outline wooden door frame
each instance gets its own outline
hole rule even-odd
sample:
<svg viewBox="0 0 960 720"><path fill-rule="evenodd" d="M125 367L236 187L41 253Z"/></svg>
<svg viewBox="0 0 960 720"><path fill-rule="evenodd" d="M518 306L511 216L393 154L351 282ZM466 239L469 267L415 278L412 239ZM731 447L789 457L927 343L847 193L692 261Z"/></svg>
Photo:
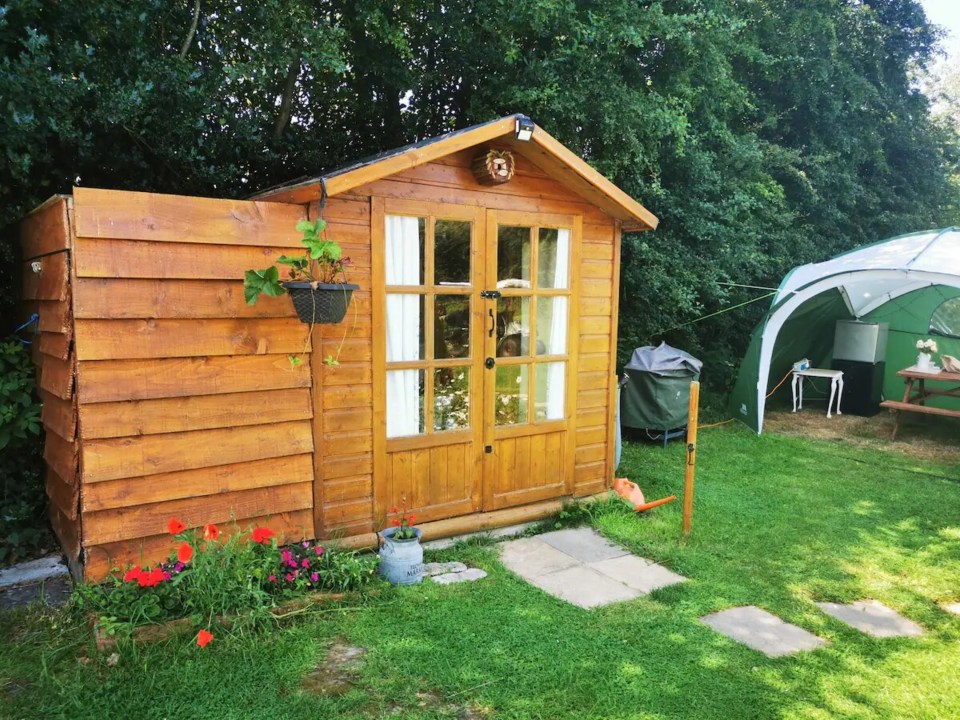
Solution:
<svg viewBox="0 0 960 720"><path fill-rule="evenodd" d="M485 275L486 289L493 289L496 283L497 273L498 228L500 224L536 227L553 227L568 228L570 233L568 325L567 334L565 405L566 421L551 420L497 428L495 424L496 369L484 369L483 414L483 446L493 448L495 452L483 454L483 511L497 510L492 481L497 439L502 437L532 435L563 429L566 433L565 455L564 459L565 477L563 496L572 496L574 488L576 437L576 401L578 369L577 365L579 342L579 273L575 270L579 267L582 241L582 216L578 214L566 214L486 209ZM484 356L496 359L496 338L484 335ZM495 306L496 300L484 300L484 311ZM531 383L528 393L536 393L535 385ZM536 319L532 317L534 332Z"/></svg>
<svg viewBox="0 0 960 720"><path fill-rule="evenodd" d="M470 413L473 449L473 484L471 501L473 513L481 509L483 477L482 455L483 451L483 384L483 351L483 313L485 309L479 297L485 278L485 268L483 264L483 241L486 236L484 209L476 206L428 201L388 198L373 196L371 202L371 285L373 397L373 475L374 525L382 527L390 509L390 490L386 481L386 464L390 450L388 444L413 447L432 447L451 443L450 437L433 433L388 441L386 434L386 311L385 222L388 215L433 216L470 221L473 225L472 240L470 255L472 280L470 330L471 354L470 370L472 375ZM432 322L432 317L424 317L424 324Z"/></svg>

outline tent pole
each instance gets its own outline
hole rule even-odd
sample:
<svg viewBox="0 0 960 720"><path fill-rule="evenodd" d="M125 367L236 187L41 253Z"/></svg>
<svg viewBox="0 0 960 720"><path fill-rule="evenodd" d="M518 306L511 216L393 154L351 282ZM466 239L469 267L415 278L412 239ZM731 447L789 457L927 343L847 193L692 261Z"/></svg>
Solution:
<svg viewBox="0 0 960 720"><path fill-rule="evenodd" d="M692 529L692 520L697 436L700 382L692 381L690 387L690 394L688 410L687 439L687 456L685 472L685 481L683 503L683 536L688 538Z"/></svg>

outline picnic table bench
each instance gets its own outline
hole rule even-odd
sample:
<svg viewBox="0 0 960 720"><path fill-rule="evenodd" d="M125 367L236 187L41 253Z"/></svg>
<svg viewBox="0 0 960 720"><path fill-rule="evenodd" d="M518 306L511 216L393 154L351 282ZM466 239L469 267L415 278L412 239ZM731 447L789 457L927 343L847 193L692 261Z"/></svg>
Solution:
<svg viewBox="0 0 960 720"><path fill-rule="evenodd" d="M960 418L960 410L953 410L925 405L927 399L938 396L960 398L960 373L945 372L933 373L919 371L914 365L897 372L897 376L905 378L906 384L903 401L886 400L880 403L882 407L897 411L893 430L891 436L891 440L895 439L899 431L904 411ZM930 380L939 382L954 383L953 387L943 388L928 388L925 383ZM914 393L913 386L918 380L918 389Z"/></svg>

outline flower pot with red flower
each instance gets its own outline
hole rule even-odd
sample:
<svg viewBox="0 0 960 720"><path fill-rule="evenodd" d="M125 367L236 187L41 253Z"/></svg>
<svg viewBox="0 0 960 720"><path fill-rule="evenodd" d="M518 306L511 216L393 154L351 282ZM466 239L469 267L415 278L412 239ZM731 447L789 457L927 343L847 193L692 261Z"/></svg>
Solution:
<svg viewBox="0 0 960 720"><path fill-rule="evenodd" d="M379 552L380 559L379 572L382 577L392 584L401 585L421 583L423 575L423 549L420 543L423 531L413 526L415 515L407 514L405 508L398 518L394 520L392 526L379 532L382 540ZM394 508L393 513L399 512Z"/></svg>

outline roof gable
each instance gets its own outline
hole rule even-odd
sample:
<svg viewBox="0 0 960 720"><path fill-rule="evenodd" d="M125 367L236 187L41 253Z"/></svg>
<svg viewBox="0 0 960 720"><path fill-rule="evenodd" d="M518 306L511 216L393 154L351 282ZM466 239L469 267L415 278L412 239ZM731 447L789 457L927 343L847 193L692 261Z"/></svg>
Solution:
<svg viewBox="0 0 960 720"><path fill-rule="evenodd" d="M622 222L625 231L654 230L659 222L657 217L537 125L529 141L518 141L515 136L516 114L393 150L324 174L272 188L255 195L252 199L302 203L346 193L358 187L481 144L494 141L528 159L573 192Z"/></svg>

